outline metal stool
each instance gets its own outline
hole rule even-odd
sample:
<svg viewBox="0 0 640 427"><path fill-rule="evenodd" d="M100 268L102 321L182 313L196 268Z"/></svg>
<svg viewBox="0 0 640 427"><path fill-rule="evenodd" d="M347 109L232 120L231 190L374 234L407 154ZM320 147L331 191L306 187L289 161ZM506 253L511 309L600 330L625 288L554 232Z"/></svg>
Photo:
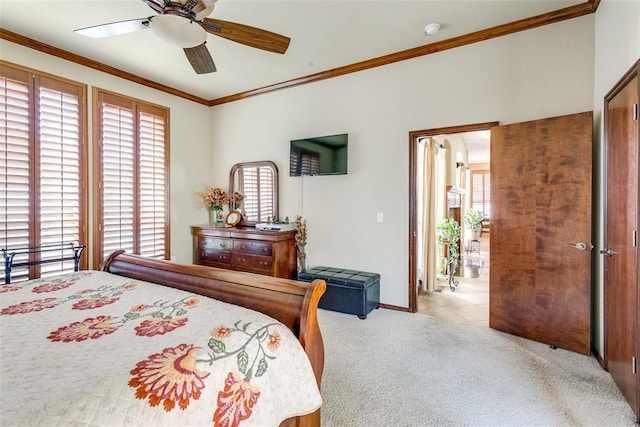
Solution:
<svg viewBox="0 0 640 427"><path fill-rule="evenodd" d="M466 249L466 253L475 253L480 254L481 242L478 240L468 240L466 246L465 251Z"/></svg>

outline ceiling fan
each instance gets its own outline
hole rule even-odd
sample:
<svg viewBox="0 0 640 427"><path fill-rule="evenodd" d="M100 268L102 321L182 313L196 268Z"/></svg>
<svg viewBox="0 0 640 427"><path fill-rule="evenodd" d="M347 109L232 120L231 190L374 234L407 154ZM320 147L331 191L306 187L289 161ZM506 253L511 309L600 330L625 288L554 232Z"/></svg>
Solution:
<svg viewBox="0 0 640 427"><path fill-rule="evenodd" d="M207 18L213 11L216 0L141 0L158 14L149 17L110 23L73 30L79 34L95 38L99 38L128 33L149 28L161 38L175 45L182 47L186 56L196 73L201 74L215 72L216 68L212 57L205 45L208 34L213 34L244 45L276 53L284 54L289 46L290 38L261 29L237 23Z"/></svg>

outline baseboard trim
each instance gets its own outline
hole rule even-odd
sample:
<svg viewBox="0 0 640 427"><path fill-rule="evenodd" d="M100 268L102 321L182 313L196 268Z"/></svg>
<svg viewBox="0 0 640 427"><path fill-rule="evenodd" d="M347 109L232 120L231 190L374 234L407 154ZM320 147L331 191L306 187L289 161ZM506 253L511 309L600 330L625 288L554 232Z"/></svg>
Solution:
<svg viewBox="0 0 640 427"><path fill-rule="evenodd" d="M381 304L383 303L379 304L379 308L383 308L393 310L406 312L410 312L410 309L406 307L402 307L388 304Z"/></svg>

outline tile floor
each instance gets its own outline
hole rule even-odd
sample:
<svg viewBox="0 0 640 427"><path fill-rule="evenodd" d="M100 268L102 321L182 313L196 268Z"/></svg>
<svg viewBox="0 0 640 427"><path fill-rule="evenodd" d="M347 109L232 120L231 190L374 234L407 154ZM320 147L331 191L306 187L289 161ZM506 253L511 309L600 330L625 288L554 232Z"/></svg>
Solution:
<svg viewBox="0 0 640 427"><path fill-rule="evenodd" d="M462 257L478 258L484 261L484 265L478 278L468 278L456 276L459 283L455 291L451 291L447 280L438 281L440 292L425 293L418 295L418 309L420 313L464 323L480 324L488 327L489 323L489 233L483 233L480 246L480 254L474 253L466 253L463 248Z"/></svg>

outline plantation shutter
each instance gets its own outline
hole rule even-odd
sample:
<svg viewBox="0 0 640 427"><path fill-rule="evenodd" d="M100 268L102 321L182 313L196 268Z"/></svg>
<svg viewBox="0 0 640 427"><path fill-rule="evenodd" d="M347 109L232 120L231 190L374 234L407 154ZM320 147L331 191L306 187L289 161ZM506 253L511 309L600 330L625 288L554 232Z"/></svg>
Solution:
<svg viewBox="0 0 640 427"><path fill-rule="evenodd" d="M258 184L258 172L259 168L244 168L240 170L240 188L242 188L244 192L244 201L243 208L245 216L253 220L260 221L260 196Z"/></svg>
<svg viewBox="0 0 640 427"><path fill-rule="evenodd" d="M99 129L98 141L100 178L98 188L100 195L98 210L99 220L97 246L94 251L96 264L114 250L123 249L127 252L164 259L169 257L168 178L168 110L124 97L97 90Z"/></svg>
<svg viewBox="0 0 640 427"><path fill-rule="evenodd" d="M130 253L135 253L134 240L135 231L134 226L135 207L134 202L134 161L134 112L131 104L117 105L120 100L105 96L101 105L101 129L102 133L100 153L101 157L101 209L102 219L101 223L102 253L101 258L118 249L122 249Z"/></svg>
<svg viewBox="0 0 640 427"><path fill-rule="evenodd" d="M39 98L40 188L40 241L38 246L48 246L64 243L86 243L80 235L84 207L81 192L84 183L81 178L83 141L82 134L82 125L80 121L81 99L77 93L66 93L59 83L45 77L40 78ZM41 277L73 271L74 261L66 261L41 264ZM53 259L71 255L70 249L61 249L60 252L41 252L42 259Z"/></svg>
<svg viewBox="0 0 640 427"><path fill-rule="evenodd" d="M0 79L0 247L8 250L31 247L38 247L70 243L81 244L86 243L85 207L86 203L85 170L86 154L84 140L84 86L2 64ZM11 276L12 282L73 271L73 261L57 261L44 264L13 268ZM71 255L71 249L60 251L16 255L13 263L34 262ZM0 280L4 281L4 262L2 262Z"/></svg>
<svg viewBox="0 0 640 427"><path fill-rule="evenodd" d="M168 183L165 166L167 161L165 154L165 140L166 136L165 119L160 112L153 113L153 109L148 112L141 112L139 116L140 130L140 176L139 183L140 205L140 245L139 254L164 259L166 246L165 237L168 233L165 228L168 223L166 212Z"/></svg>
<svg viewBox="0 0 640 427"><path fill-rule="evenodd" d="M259 198L260 208L260 216L259 214L260 221L268 221L269 217L274 211L274 202L273 197L266 197L266 195L274 195L274 176L270 168L264 167L258 167L259 175L259 179L258 192L262 197Z"/></svg>
<svg viewBox="0 0 640 427"><path fill-rule="evenodd" d="M273 196L265 196L274 194L275 178L271 168L267 167L257 167L255 168L246 168L240 169L240 188L243 188L245 199L243 206L245 216L253 221L263 222L267 222L274 209L274 201Z"/></svg>
<svg viewBox="0 0 640 427"><path fill-rule="evenodd" d="M30 142L33 138L32 116L33 112L30 101L32 97L27 72L3 68L0 83L1 96L0 105L0 153L1 157L0 172L0 191L2 200L0 200L0 248L17 248L30 246L31 233L29 225L30 221L34 219L32 202L33 196L30 170L31 160L31 147ZM28 271L26 267L13 269L12 276L13 281L24 280L28 278ZM27 261L26 254L16 257L15 262ZM0 267L2 274L0 278L4 284L4 261Z"/></svg>
<svg viewBox="0 0 640 427"><path fill-rule="evenodd" d="M472 180L471 188L472 192L472 207L482 213L485 218L489 218L490 214L490 172L487 170L477 170L472 172L471 176Z"/></svg>

